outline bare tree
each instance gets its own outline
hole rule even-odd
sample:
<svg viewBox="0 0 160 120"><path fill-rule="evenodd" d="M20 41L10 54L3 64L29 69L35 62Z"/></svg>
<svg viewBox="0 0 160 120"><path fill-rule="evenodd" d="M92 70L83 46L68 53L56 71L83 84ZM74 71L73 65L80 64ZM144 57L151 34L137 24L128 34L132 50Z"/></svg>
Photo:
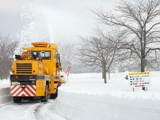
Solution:
<svg viewBox="0 0 160 120"><path fill-rule="evenodd" d="M160 0L135 0L131 1L121 1L116 7L115 5L115 9L114 13L108 12L108 13L101 10L93 12L98 16L98 17L100 21L106 25L114 27L119 27L119 29L127 31L125 34L129 35L126 41L121 41L121 49L124 49L124 52L126 52L126 59L131 62L133 63L133 61L139 62L135 68L140 68L142 73L143 72L145 71L145 67L158 67L158 62L160 62L156 59L158 54L157 50L159 50L160 40L160 33L159 35L160 29L160 20L159 22L160 14Z"/></svg>
<svg viewBox="0 0 160 120"><path fill-rule="evenodd" d="M108 83L107 82L106 72L108 72L113 63L119 59L120 59L121 55L121 52L116 50L118 50L119 41L124 38L123 34L117 33L116 35L116 32L114 36L108 34L108 36L104 36L103 38L89 37L91 38L81 38L82 41L81 46L80 46L78 55L80 56L80 61L85 64L85 65L94 67L94 69L101 68L102 68L102 74L104 81L104 83Z"/></svg>
<svg viewBox="0 0 160 120"><path fill-rule="evenodd" d="M70 63L71 64L75 64L73 63L74 61L76 56L75 55L75 50L76 52L75 45L74 43L59 43L57 44L58 46L58 50L60 54L61 58L62 68L64 71L66 70L69 64ZM71 70L73 72L74 72L72 68Z"/></svg>
<svg viewBox="0 0 160 120"><path fill-rule="evenodd" d="M12 40L14 39L9 38L9 36L1 36L0 34L0 43L1 41L0 48L0 67L1 65L0 70L0 79L7 79L9 76L9 74L11 70L12 65L11 62L12 61L14 56L14 52L18 45L18 41Z"/></svg>

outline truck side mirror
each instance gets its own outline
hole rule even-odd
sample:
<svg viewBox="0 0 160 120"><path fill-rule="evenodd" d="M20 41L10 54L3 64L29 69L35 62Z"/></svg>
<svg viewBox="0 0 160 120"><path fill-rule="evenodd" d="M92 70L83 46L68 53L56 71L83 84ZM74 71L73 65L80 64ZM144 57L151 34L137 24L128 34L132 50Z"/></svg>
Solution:
<svg viewBox="0 0 160 120"><path fill-rule="evenodd" d="M15 55L16 60L20 60L21 58L21 56L19 55Z"/></svg>
<svg viewBox="0 0 160 120"><path fill-rule="evenodd" d="M58 58L60 61L60 54L58 54Z"/></svg>

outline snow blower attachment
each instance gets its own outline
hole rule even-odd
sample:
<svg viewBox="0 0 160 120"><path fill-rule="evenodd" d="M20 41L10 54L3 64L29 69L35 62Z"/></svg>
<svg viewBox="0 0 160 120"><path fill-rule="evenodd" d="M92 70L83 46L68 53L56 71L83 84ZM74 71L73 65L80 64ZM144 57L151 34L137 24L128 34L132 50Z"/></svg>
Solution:
<svg viewBox="0 0 160 120"><path fill-rule="evenodd" d="M12 62L12 73L10 76L10 96L13 97L13 101L16 103L22 102L20 101L26 99L40 98L42 102L47 102L49 97L54 100L58 95L58 87L62 85L64 83L63 78L61 74L61 70L60 55L58 54L58 50L57 46L53 43L43 42L32 42L32 47L23 48L24 52L22 52L22 55L15 55L16 59Z"/></svg>

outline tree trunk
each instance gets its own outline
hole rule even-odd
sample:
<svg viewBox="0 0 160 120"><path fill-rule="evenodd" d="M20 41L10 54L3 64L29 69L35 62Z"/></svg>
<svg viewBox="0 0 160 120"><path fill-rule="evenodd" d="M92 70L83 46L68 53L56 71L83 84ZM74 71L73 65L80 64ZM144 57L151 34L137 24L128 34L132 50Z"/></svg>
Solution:
<svg viewBox="0 0 160 120"><path fill-rule="evenodd" d="M104 67L102 67L102 79L104 79Z"/></svg>
<svg viewBox="0 0 160 120"><path fill-rule="evenodd" d="M107 82L106 71L104 74L104 83L107 84Z"/></svg>
<svg viewBox="0 0 160 120"><path fill-rule="evenodd" d="M145 72L145 57L142 57L141 60L141 72Z"/></svg>
<svg viewBox="0 0 160 120"><path fill-rule="evenodd" d="M141 72L145 72L145 66L146 62L145 64L146 60L145 62L145 57L142 56L141 61ZM145 91L146 88L145 87L141 87L143 88L141 89Z"/></svg>
<svg viewBox="0 0 160 120"><path fill-rule="evenodd" d="M102 79L104 79L104 83L106 84L107 82L106 69L106 67L103 67L102 74Z"/></svg>
<svg viewBox="0 0 160 120"><path fill-rule="evenodd" d="M109 69L108 76L109 81L110 79L110 71Z"/></svg>
<svg viewBox="0 0 160 120"><path fill-rule="evenodd" d="M106 63L104 62L102 66L102 76L104 80L105 85L107 82L106 69Z"/></svg>

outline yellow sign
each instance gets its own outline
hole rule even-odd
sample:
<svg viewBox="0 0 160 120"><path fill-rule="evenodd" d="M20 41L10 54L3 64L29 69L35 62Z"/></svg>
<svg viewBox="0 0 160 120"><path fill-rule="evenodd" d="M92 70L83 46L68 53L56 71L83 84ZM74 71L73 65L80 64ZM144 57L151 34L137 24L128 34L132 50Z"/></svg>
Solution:
<svg viewBox="0 0 160 120"><path fill-rule="evenodd" d="M150 72L130 72L129 71L128 76L139 76L150 75Z"/></svg>

